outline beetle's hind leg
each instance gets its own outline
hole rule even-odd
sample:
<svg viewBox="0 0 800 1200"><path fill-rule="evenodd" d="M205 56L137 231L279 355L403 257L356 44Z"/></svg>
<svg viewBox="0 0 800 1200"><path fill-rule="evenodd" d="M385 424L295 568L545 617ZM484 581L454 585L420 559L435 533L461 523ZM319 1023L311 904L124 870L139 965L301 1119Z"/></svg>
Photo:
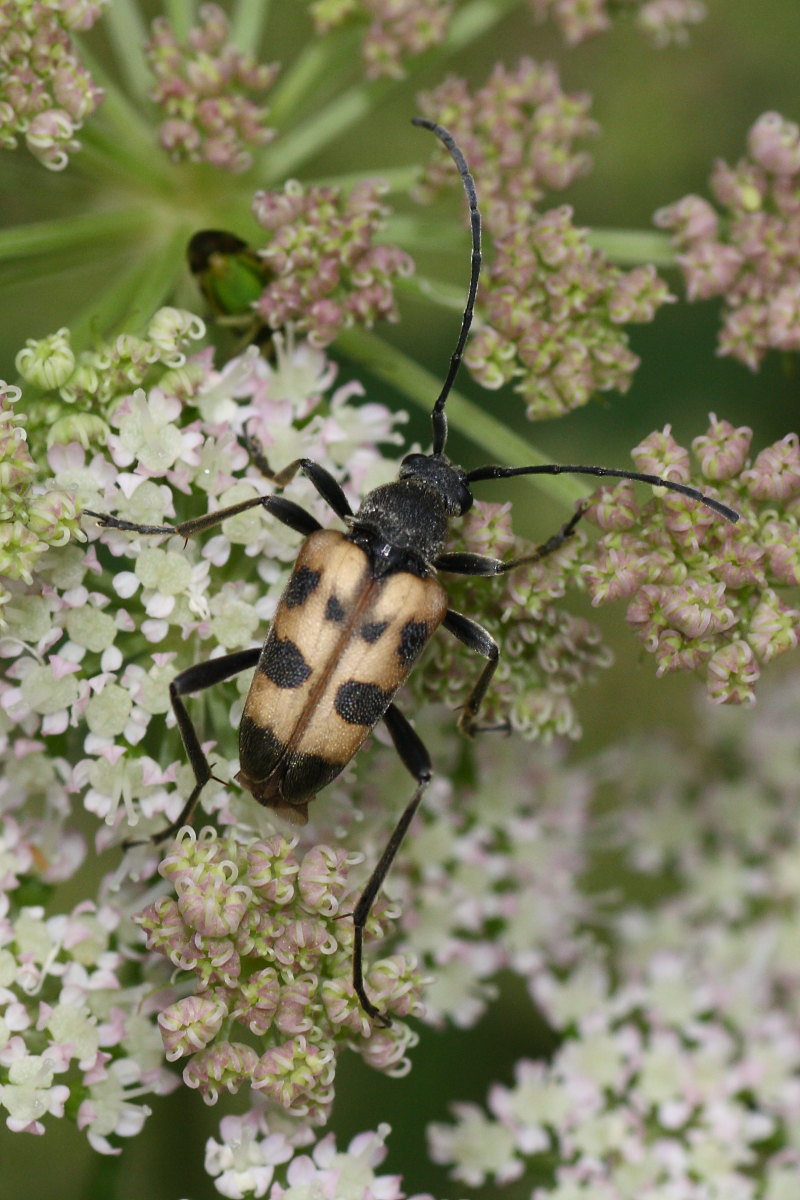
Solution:
<svg viewBox="0 0 800 1200"><path fill-rule="evenodd" d="M155 844L159 844L175 835L182 826L190 822L204 786L212 777L212 768L203 750L196 730L181 697L185 695L199 692L254 666L257 662L261 652L261 647L243 650L191 666L178 674L170 683L170 698L186 754L195 776L195 785L178 818L150 839ZM124 845L138 844L133 840Z"/></svg>
<svg viewBox="0 0 800 1200"><path fill-rule="evenodd" d="M383 718L394 745L402 761L417 783L416 790L407 804L355 907L352 918L355 932L353 959L353 986L363 1009L374 1021L384 1027L391 1026L391 1019L379 1011L367 996L363 974L363 931L380 888L404 839L432 775L430 757L423 743L411 725L395 705L391 704Z"/></svg>
<svg viewBox="0 0 800 1200"><path fill-rule="evenodd" d="M482 626L470 618L453 610L448 610L442 625L465 645L488 660L468 696L459 719L459 728L466 736L471 737L480 732L510 732L510 724L506 721L496 725L482 726L477 724L477 715L498 664L500 653L498 644Z"/></svg>

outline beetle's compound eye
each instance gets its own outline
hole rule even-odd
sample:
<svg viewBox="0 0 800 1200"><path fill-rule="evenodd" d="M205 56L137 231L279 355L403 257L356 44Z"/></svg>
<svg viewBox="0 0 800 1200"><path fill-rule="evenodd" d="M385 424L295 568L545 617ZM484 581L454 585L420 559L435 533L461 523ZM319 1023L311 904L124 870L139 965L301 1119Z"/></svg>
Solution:
<svg viewBox="0 0 800 1200"><path fill-rule="evenodd" d="M473 495L466 484L463 484L459 490L459 502L460 506L458 515L463 515L472 508L474 501Z"/></svg>
<svg viewBox="0 0 800 1200"><path fill-rule="evenodd" d="M427 473L426 468L430 462L430 456L420 453L412 453L404 457L401 462L400 469L400 478L406 478L410 476Z"/></svg>

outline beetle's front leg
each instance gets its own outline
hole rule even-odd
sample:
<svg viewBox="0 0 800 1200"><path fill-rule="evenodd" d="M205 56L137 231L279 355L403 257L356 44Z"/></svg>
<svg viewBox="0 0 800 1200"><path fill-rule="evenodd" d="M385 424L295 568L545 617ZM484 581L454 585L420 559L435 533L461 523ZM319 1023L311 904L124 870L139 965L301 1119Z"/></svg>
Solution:
<svg viewBox="0 0 800 1200"><path fill-rule="evenodd" d="M149 535L168 535L177 534L187 539L192 536L217 526L230 518L259 506L282 523L306 537L322 527L316 518L294 502L283 497L270 495L256 497L200 516L175 525L147 525L134 523L109 514L96 512L92 510L84 510L85 515L96 517L102 527Z"/></svg>
<svg viewBox="0 0 800 1200"><path fill-rule="evenodd" d="M303 474L312 484L318 493L340 519L344 520L353 515L351 506L338 482L324 467L310 459L304 458L295 460L279 471L274 471L265 456L261 442L249 432L246 423L240 441L248 452L253 463L265 478L280 488L287 486L298 473Z"/></svg>

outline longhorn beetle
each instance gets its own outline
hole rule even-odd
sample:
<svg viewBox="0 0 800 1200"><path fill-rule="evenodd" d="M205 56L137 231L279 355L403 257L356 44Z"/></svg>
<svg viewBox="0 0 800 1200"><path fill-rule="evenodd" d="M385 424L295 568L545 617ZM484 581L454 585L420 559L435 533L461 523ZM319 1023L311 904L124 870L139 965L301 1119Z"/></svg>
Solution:
<svg viewBox="0 0 800 1200"><path fill-rule="evenodd" d="M437 572L493 577L541 560L570 539L587 506L585 501L557 533L532 552L507 561L470 552L445 552L449 523L473 506L472 484L522 475L570 473L633 480L679 492L704 504L732 523L739 518L734 510L690 486L640 472L579 465L485 466L467 472L446 457L447 421L444 408L459 368L473 316L481 264L481 221L474 182L463 155L447 129L417 117L413 123L434 133L449 151L460 174L469 204L472 248L468 296L456 345L442 389L432 408L433 444L431 454L411 453L402 460L398 480L370 491L355 514L337 480L320 464L302 457L275 473L245 426L244 440L258 469L281 490L300 472L345 525L345 531L322 528L314 516L284 496L263 495L176 525L140 525L105 514L91 513L105 527L152 535L179 534L187 539L257 505L305 538L263 647L250 648L189 667L172 680L169 695L196 783L177 820L153 839L160 842L189 820L212 771L182 698L255 667L240 726L240 769L235 779L260 803L298 825L306 824L308 806L318 791L338 776L379 721L383 720L401 759L416 786L354 909L353 987L366 1014L383 1026L391 1024L366 995L363 973L363 931L374 901L431 779L431 760L420 738L393 699L429 638L440 625L486 661L468 696L458 724L468 737L479 731L478 712L499 660L499 645L475 620L452 609Z"/></svg>

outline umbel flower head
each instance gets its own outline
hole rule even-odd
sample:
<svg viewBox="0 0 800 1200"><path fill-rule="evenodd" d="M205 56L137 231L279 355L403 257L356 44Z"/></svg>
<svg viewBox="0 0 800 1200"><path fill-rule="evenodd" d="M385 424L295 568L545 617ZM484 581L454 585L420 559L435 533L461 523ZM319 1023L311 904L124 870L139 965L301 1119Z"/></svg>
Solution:
<svg viewBox="0 0 800 1200"><path fill-rule="evenodd" d="M712 484L716 493L741 513L737 525L721 522L706 508L667 494L639 509L629 482L604 491L586 515L605 532L581 571L595 606L619 598L628 599L627 620L658 663L658 674L689 669L704 675L709 698L716 703L751 703L762 666L796 646L800 637L800 611L781 596L784 591L800 584L800 530L798 523L800 492L800 452L797 435L791 434L749 458L752 431L746 427L737 428L711 414L709 430L691 443L701 471L694 481L702 487ZM689 451L675 442L668 427L644 440L631 454L638 470L686 482L691 479Z"/></svg>
<svg viewBox="0 0 800 1200"><path fill-rule="evenodd" d="M480 311L483 319L464 357L477 381L492 389L511 383L524 400L529 419L553 418L586 404L597 391L627 391L640 360L630 349L623 324L651 321L660 306L673 298L653 267L643 266L624 272L612 266L588 241L587 231L574 227L570 206L561 206L515 229L496 238L496 257L488 273L488 288Z"/></svg>
<svg viewBox="0 0 800 1200"><path fill-rule="evenodd" d="M800 129L773 111L760 116L748 134L748 155L732 166L719 159L711 176L711 190L722 212L700 196L689 195L656 213L656 223L671 231L690 300L723 297L723 322L719 340L719 354L734 356L755 371L769 349L792 351L800 350L800 202L797 195L800 176Z"/></svg>
<svg viewBox="0 0 800 1200"><path fill-rule="evenodd" d="M616 4L611 0L532 0L534 12L542 19L549 17L554 21L569 44L574 45L610 29L614 19L631 14L636 25L656 47L663 47L673 43L684 43L688 38L690 28L704 19L707 14L707 8L703 0L627 0L622 4Z"/></svg>
<svg viewBox="0 0 800 1200"><path fill-rule="evenodd" d="M267 125L268 110L251 98L270 89L278 73L277 65L259 64L252 55L240 53L231 43L229 23L222 9L214 4L204 4L200 12L200 23L189 31L185 44L181 44L168 20L160 17L155 20L147 47L148 62L157 80L150 94L153 101L162 108L166 118L160 128L161 143L174 160L206 161L218 168L236 172L247 170L253 163L253 150L268 143L275 134Z"/></svg>
<svg viewBox="0 0 800 1200"><path fill-rule="evenodd" d="M352 858L345 850L316 845L298 861L293 844L281 836L243 843L233 837L219 838L210 827L197 836L186 828L158 869L174 885L176 897L164 896L135 917L146 933L148 947L166 956L175 967L195 978L196 991L166 1007L157 1018L169 1061L189 1059L182 1078L213 1104L221 1091L235 1092L245 1082L287 1111L319 1125L327 1120L333 1098L337 1054L344 1048L356 1049L373 1067L396 1075L410 1068L404 1053L417 1038L399 1021L387 1029L375 1028L360 1006L350 980L353 928L349 917L357 899L347 881ZM370 963L365 985L380 1010L402 1017L418 1012L420 983L411 963L397 956ZM372 912L366 931L367 941L381 934L381 902ZM258 1040L237 1041L230 1025L252 1033Z"/></svg>
<svg viewBox="0 0 800 1200"><path fill-rule="evenodd" d="M559 1040L550 1056L518 1061L512 1085L498 1082L490 1088L486 1105L453 1104L451 1122L429 1125L430 1154L468 1188L493 1183L496 1190L521 1177L536 1200L625 1196L740 1197L745 1200L793 1196L800 1171L800 1140L797 1127L798 1007L797 920L800 911L796 725L799 715L797 679L790 673L764 693L764 706L750 711L698 709L692 732L677 740L652 734L610 749L587 766L595 799L607 812L601 846L594 838L594 878L599 889L582 951L570 964L541 971L531 982L531 993ZM614 891L607 888L608 863L614 862Z"/></svg>
<svg viewBox="0 0 800 1200"><path fill-rule="evenodd" d="M405 61L442 42L448 30L455 5L447 0L311 0L310 11L318 34L323 34L344 24L356 24L364 29L361 52L368 78L391 77L397 79L405 77Z"/></svg>
<svg viewBox="0 0 800 1200"><path fill-rule="evenodd" d="M258 223L270 233L266 245L258 250L269 281L253 307L268 327L280 330L291 324L298 333L306 334L314 346L330 345L342 328L358 324L370 327L379 319L396 319L392 280L413 273L413 260L396 246L374 244L374 239L389 211L378 200L383 189L377 181L367 181L354 187L346 197L339 188L306 188L292 180L280 191L256 193L253 208Z"/></svg>
<svg viewBox="0 0 800 1200"><path fill-rule="evenodd" d="M591 157L573 144L598 132L589 115L589 96L563 93L555 67L524 58L513 71L497 66L484 86L472 92L465 81L454 76L420 100L423 111L448 125L464 150L474 175L481 180L481 205L495 250L479 293L476 327L463 357L468 369L485 388L498 389L511 382L525 402L529 419L556 417L586 404L595 393L614 389L626 392L640 359L630 350L623 325L651 321L660 306L673 298L652 267L644 266L625 272L612 265L601 251L590 244L586 230L575 227L569 205L541 212L540 205L547 191L562 190L590 169ZM446 178L444 157L438 156L424 174L423 195L439 190Z"/></svg>
<svg viewBox="0 0 800 1200"><path fill-rule="evenodd" d="M21 136L30 152L50 170L62 170L67 164L70 152L78 149L80 144L75 135L101 102L104 93L80 61L71 39L72 32L90 30L109 0L20 0L0 5L0 148L14 148Z"/></svg>
<svg viewBox="0 0 800 1200"><path fill-rule="evenodd" d="M482 87L471 89L466 79L451 74L441 86L419 98L422 113L446 126L462 149L475 178L480 180L480 205L487 229L494 239L531 219L531 213L548 191L562 191L591 169L591 156L573 143L596 136L599 129L589 115L591 100L587 93L564 93L555 65L524 57L511 69L498 64ZM451 186L452 169L445 155L437 155L424 170L421 194L426 197Z"/></svg>

